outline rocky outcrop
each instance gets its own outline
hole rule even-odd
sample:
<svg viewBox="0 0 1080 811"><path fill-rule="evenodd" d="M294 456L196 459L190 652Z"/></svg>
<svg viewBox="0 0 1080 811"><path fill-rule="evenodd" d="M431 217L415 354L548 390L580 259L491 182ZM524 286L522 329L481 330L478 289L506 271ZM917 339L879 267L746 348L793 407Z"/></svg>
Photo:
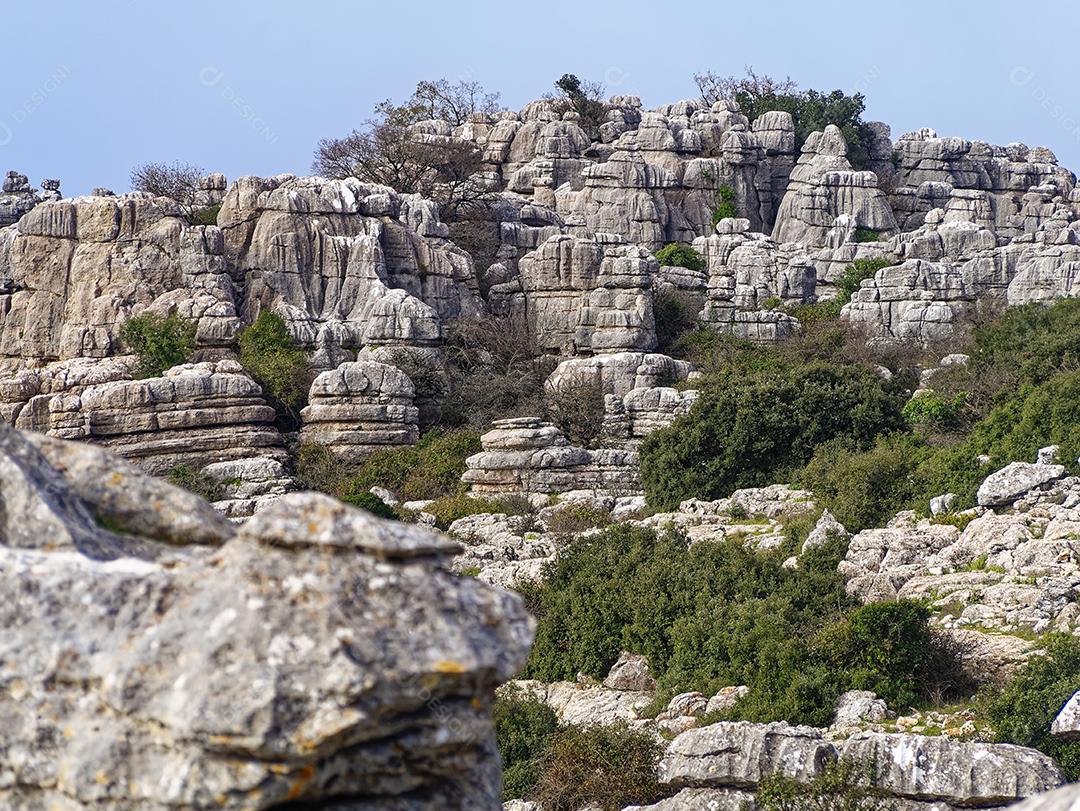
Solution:
<svg viewBox="0 0 1080 811"><path fill-rule="evenodd" d="M408 376L396 367L368 360L343 363L335 369L321 373L312 383L308 405L300 412L303 425L301 436L302 442L323 444L345 461L357 461L376 451L411 445L418 440L418 410L414 404L414 387Z"/></svg>
<svg viewBox="0 0 1080 811"><path fill-rule="evenodd" d="M822 132L811 133L802 147L802 153L790 176L788 186L777 215L772 237L779 242L798 242L807 247L820 247L826 245L826 235L840 215L850 215L854 225L888 237L898 227L885 196L879 187L877 175L870 171L854 171L846 158L847 144L839 128L831 124Z"/></svg>
<svg viewBox="0 0 1080 811"><path fill-rule="evenodd" d="M545 382L545 388L551 395L585 386L597 390L600 395L613 395L621 398L633 390L670 386L687 379L692 371L691 364L662 354L639 352L619 352L598 354L582 358L571 358L561 362Z"/></svg>
<svg viewBox="0 0 1080 811"><path fill-rule="evenodd" d="M999 806L1060 785L1066 779L1053 759L1033 749L1007 744L993 744L952 740L944 737L880 733L861 733L846 740L839 748L840 755L856 762L871 764L874 771L873 784L890 794L902 799L926 802L941 801L953 806L976 807Z"/></svg>
<svg viewBox="0 0 1080 811"><path fill-rule="evenodd" d="M1059 711L1051 725L1051 735L1066 740L1075 740L1080 739L1080 692L1073 695Z"/></svg>
<svg viewBox="0 0 1080 811"><path fill-rule="evenodd" d="M98 449L43 438L40 451L28 438L0 424L0 612L6 632L0 646L0 680L10 687L0 697L6 732L0 746L0 805L14 809L106 807L115 809L270 808L290 803L407 809L498 808L500 779L489 708L495 687L523 664L533 627L518 598L448 572L444 562L457 545L422 528L386 523L318 494L289 494L237 530L197 498L110 459Z"/></svg>
<svg viewBox="0 0 1080 811"><path fill-rule="evenodd" d="M147 311L174 311L197 322L196 340L200 346L219 347L232 341L240 325L234 304L232 282L226 267L223 235L215 226L189 226L174 201L141 193L114 197L82 197L39 204L16 224L0 232L0 371L11 371L55 360L119 355L119 327L132 316Z"/></svg>
<svg viewBox="0 0 1080 811"><path fill-rule="evenodd" d="M540 349L566 355L652 350L656 343L650 287L658 266L654 257L644 249L623 245L605 246L593 239L554 235L520 261L520 283L529 332Z"/></svg>
<svg viewBox="0 0 1080 811"><path fill-rule="evenodd" d="M754 788L766 777L777 773L801 782L808 782L821 773L827 763L836 758L835 748L822 737L818 729L802 726L791 726L785 723L757 724L746 722L721 722L682 733L672 741L660 763L659 772L661 782L675 787L707 788L712 787Z"/></svg>
<svg viewBox="0 0 1080 811"><path fill-rule="evenodd" d="M284 458L283 438L274 425L275 411L263 400L261 389L235 360L223 360L216 363L185 364L168 370L162 377L137 380L121 380L88 386L77 395L55 396L48 400L48 433L65 438L95 441L151 472L162 472L180 463L199 468L212 463L262 455L278 459ZM45 425L26 425L44 431Z"/></svg>
<svg viewBox="0 0 1080 811"><path fill-rule="evenodd" d="M32 189L26 176L14 171L8 171L5 176L0 191L0 228L16 223L20 218L40 202L41 198Z"/></svg>
<svg viewBox="0 0 1080 811"><path fill-rule="evenodd" d="M294 480L286 472L281 462L273 458L257 456L238 460L213 463L205 467L201 472L219 483L223 492L220 500L214 502L214 507L231 519L245 519L266 508L286 493L297 488Z"/></svg>
<svg viewBox="0 0 1080 811"><path fill-rule="evenodd" d="M1066 470L1064 466L1055 464L1014 462L988 476L979 487L977 494L977 502L982 506L993 507L1006 506L1032 491L1064 477Z"/></svg>
<svg viewBox="0 0 1080 811"><path fill-rule="evenodd" d="M942 804L943 808L996 807L1060 785L1065 779L1054 760L1035 750L1012 745L957 741L945 737L904 734L859 733L836 745L824 739L819 729L776 723L723 722L682 732L670 743L659 767L661 781L671 786L684 788L686 807L671 799L651 808L726 808L732 791L752 792L767 777L780 774L802 783L810 782L832 761L841 758L871 765L871 783L893 801ZM716 806L692 804L715 800Z"/></svg>
<svg viewBox="0 0 1080 811"><path fill-rule="evenodd" d="M573 446L557 427L538 418L525 417L497 420L492 425L492 429L481 437L483 450L467 459L467 468L462 478L474 495L483 496L505 494L548 495L573 491L587 491L596 495L630 495L641 491L636 451L616 449L589 449Z"/></svg>
<svg viewBox="0 0 1080 811"><path fill-rule="evenodd" d="M438 221L435 205L418 197L399 194L386 187L356 181L282 176L271 178L241 177L226 193L218 219L231 265L245 281L240 313L249 321L262 309L273 309L285 318L295 339L314 350L325 369L344 359L340 351L382 345L434 345L440 341L443 322L479 314L483 310L470 256L447 241L447 227Z"/></svg>
<svg viewBox="0 0 1080 811"><path fill-rule="evenodd" d="M1013 144L1003 147L956 137L939 137L934 130L927 128L902 135L893 142L897 165L896 176L890 201L903 229L912 230L920 225L926 212L956 199L969 207L978 207L986 224L1004 236L1010 238L1026 231L1032 225L1027 220L1024 198L1032 187L1052 186L1057 195L1068 194L1075 181L1071 173L1058 165L1053 153L1042 147L1031 149L1022 144Z"/></svg>

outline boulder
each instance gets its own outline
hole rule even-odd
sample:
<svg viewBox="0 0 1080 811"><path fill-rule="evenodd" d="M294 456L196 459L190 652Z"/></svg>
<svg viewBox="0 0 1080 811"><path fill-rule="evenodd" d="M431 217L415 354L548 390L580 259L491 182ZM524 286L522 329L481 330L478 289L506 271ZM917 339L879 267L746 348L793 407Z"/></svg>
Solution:
<svg viewBox="0 0 1080 811"><path fill-rule="evenodd" d="M312 383L307 406L301 412L303 442L324 444L337 456L346 461L358 461L376 451L415 444L419 436L418 421L419 411L414 404L414 386L409 377L399 368L371 360L344 363L334 369L320 373Z"/></svg>
<svg viewBox="0 0 1080 811"><path fill-rule="evenodd" d="M1065 466L1054 464L1014 462L988 476L979 487L977 495L979 505L992 507L1008 505L1030 492L1063 477L1066 472Z"/></svg>
<svg viewBox="0 0 1080 811"><path fill-rule="evenodd" d="M849 690L841 695L837 702L833 723L833 727L857 726L864 722L878 722L884 720L888 715L888 710L885 701L879 698L872 691L860 690Z"/></svg>
<svg viewBox="0 0 1080 811"><path fill-rule="evenodd" d="M821 773L826 764L836 758L836 751L817 729L803 726L791 726L785 723L755 724L747 722L722 722L682 732L671 742L659 766L660 782L675 787L732 787L753 789L766 777L777 773L802 782L808 782Z"/></svg>
<svg viewBox="0 0 1080 811"><path fill-rule="evenodd" d="M98 807L125 810L278 808L293 804L408 809L497 808L501 781L489 709L495 688L523 665L533 626L518 597L450 573L445 563L458 546L429 530L379 519L318 494L288 494L237 530L168 484L139 478L121 463L80 488L70 485L107 457L73 444L46 440L47 459L26 437L0 424L0 585L0 617L6 630L0 645L0 711L5 731L0 746L0 806L17 809Z"/></svg>
<svg viewBox="0 0 1080 811"><path fill-rule="evenodd" d="M960 741L945 737L882 733L859 733L839 745L841 756L872 765L874 785L897 797L920 801L939 801L966 807L1000 806L1059 785L1066 779L1053 759L1035 750L1013 745Z"/></svg>
<svg viewBox="0 0 1080 811"><path fill-rule="evenodd" d="M1068 700L1055 717L1050 730L1053 736L1066 740L1075 740L1080 739L1080 692L1077 692Z"/></svg>
<svg viewBox="0 0 1080 811"><path fill-rule="evenodd" d="M651 674L647 658L641 655L633 654L623 651L603 682L604 686L610 689L636 691L651 691L656 689L656 683Z"/></svg>

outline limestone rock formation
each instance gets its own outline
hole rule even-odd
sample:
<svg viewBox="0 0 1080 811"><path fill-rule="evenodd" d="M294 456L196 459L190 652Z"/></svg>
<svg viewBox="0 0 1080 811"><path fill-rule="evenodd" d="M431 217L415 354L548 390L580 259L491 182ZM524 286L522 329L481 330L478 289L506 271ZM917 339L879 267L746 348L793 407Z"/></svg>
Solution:
<svg viewBox="0 0 1080 811"><path fill-rule="evenodd" d="M31 187L27 177L15 171L7 171L0 192L0 228L13 224L40 202L40 198Z"/></svg>
<svg viewBox="0 0 1080 811"><path fill-rule="evenodd" d="M806 246L820 247L824 245L827 232L832 228L837 217L844 214L851 215L855 226L865 228L887 236L897 229L896 221L875 174L869 171L853 171L846 158L847 144L839 128L831 124L822 132L812 133L804 144L798 161L791 173L787 189L778 211L773 236L778 242L799 242Z"/></svg>
<svg viewBox="0 0 1080 811"><path fill-rule="evenodd" d="M533 629L518 597L448 573L444 563L457 545L421 528L392 524L314 493L288 495L237 530L198 499L122 466L76 488L107 457L99 450L45 439L46 458L25 436L0 424L0 607L6 633L0 645L0 680L11 687L0 699L6 729L0 747L0 805L13 809L106 807L116 809L271 808L294 802L330 807L419 809L498 808L500 781L489 708L495 687L521 667ZM99 521L124 530L124 536L99 526Z"/></svg>
<svg viewBox="0 0 1080 811"><path fill-rule="evenodd" d="M343 363L335 369L321 373L312 383L308 404L301 412L303 427L301 434L302 441L326 445L345 461L357 461L375 451L410 445L418 440L418 410L414 404L414 387L408 376L396 367L368 360Z"/></svg>
<svg viewBox="0 0 1080 811"><path fill-rule="evenodd" d="M1051 734L1061 739L1070 740L1080 739L1080 691L1071 697L1056 715L1051 727Z"/></svg>
<svg viewBox="0 0 1080 811"><path fill-rule="evenodd" d="M151 472L162 472L181 462L199 468L212 463L262 455L279 459L284 457L283 438L274 426L275 412L263 399L261 389L236 361L224 360L213 363L186 364L169 369L162 377L139 380L120 380L88 386L77 395L55 396L48 401L48 424L27 426L69 439L93 440Z"/></svg>
<svg viewBox="0 0 1080 811"><path fill-rule="evenodd" d="M981 506L996 507L1010 504L1030 492L1063 477L1067 471L1063 465L1014 462L993 473L982 482L977 493L977 500Z"/></svg>
<svg viewBox="0 0 1080 811"><path fill-rule="evenodd" d="M283 315L300 344L314 349L326 368L338 365L342 350L381 345L434 345L440 341L443 321L478 315L483 309L470 256L446 240L447 227L438 221L435 204L415 196L401 195L386 187L362 183L355 179L331 180L284 175L273 178L240 177L226 193L218 219L231 265L246 282L239 310L248 321L261 309L271 309Z"/></svg>
<svg viewBox="0 0 1080 811"><path fill-rule="evenodd" d="M609 353L628 350L647 351L654 348L656 342L650 286L658 267L655 258L643 249L625 245L603 246L595 240L560 235L549 238L535 251L523 257L520 263L520 281L530 333L541 349L563 354Z"/></svg>
<svg viewBox="0 0 1080 811"><path fill-rule="evenodd" d="M833 746L822 738L820 731L814 728L777 723L760 725L747 722L721 722L682 733L671 742L659 766L660 781L671 786L696 788L717 787L755 788L767 775L779 774L803 782L808 782L820 773L827 763L837 757Z"/></svg>
<svg viewBox="0 0 1080 811"><path fill-rule="evenodd" d="M573 446L557 427L538 418L527 417L496 420L491 429L481 437L483 451L468 458L462 481L470 486L472 493L481 496L505 494L547 495L580 490L599 495L625 495L640 492L641 488L636 451L609 449L589 449Z"/></svg>
<svg viewBox="0 0 1080 811"><path fill-rule="evenodd" d="M1002 805L1057 786L1064 782L1064 776L1053 759L1035 750L1007 744L992 744L951 740L945 737L879 733L860 733L846 740L839 748L841 755L857 762L872 764L875 771L873 783L890 794L906 800L941 801L956 806L974 807Z"/></svg>

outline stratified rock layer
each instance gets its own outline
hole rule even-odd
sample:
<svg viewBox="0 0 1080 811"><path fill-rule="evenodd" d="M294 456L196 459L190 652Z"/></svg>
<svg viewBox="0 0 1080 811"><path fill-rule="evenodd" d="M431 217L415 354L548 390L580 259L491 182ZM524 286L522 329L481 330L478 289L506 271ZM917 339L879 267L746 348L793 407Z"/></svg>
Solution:
<svg viewBox="0 0 1080 811"><path fill-rule="evenodd" d="M21 811L98 807L131 811L186 809L264 809L291 803L358 809L499 809L500 775L488 707L495 687L522 666L533 626L517 597L449 573L443 562L458 546L424 529L386 522L317 494L289 494L237 530L218 517L216 547L190 547L187 533L162 534L196 498L143 476L143 512L127 513L120 489L141 473L125 469L115 479L106 471L93 488L69 488L57 465L74 472L81 448L48 439L49 463L24 436L0 426L0 619L7 630L0 641L0 713L5 725L0 747L0 806ZM99 527L94 516L112 503L109 523L125 535Z"/></svg>

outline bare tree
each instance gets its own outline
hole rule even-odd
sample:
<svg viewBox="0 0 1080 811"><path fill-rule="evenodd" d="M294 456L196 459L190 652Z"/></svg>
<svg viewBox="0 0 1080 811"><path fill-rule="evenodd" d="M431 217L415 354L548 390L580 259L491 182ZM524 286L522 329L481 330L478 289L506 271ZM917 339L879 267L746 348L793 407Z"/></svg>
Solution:
<svg viewBox="0 0 1080 811"><path fill-rule="evenodd" d="M449 221L459 218L467 211L483 205L490 196L490 191L476 175L482 167L482 152L473 142L449 136L432 134L417 125L428 118L429 108L413 102L399 106L385 100L376 107L376 118L366 122L365 127L339 139L325 139L319 142L312 168L314 173L333 178L353 177L388 186L403 194L417 193L441 203L441 217Z"/></svg>
<svg viewBox="0 0 1080 811"><path fill-rule="evenodd" d="M423 107L427 114L427 118L447 120L453 127L465 123L472 114L481 113L492 115L499 110L499 93L487 93L479 82L462 80L452 84L446 78L433 81L420 81L409 103Z"/></svg>
<svg viewBox="0 0 1080 811"><path fill-rule="evenodd" d="M710 105L721 100L735 101L740 92L755 98L770 95L780 96L797 94L799 90L797 83L789 77L779 80L769 76L756 74L751 66L746 65L746 76L721 76L710 71L694 75L694 80L700 90L703 100Z"/></svg>
<svg viewBox="0 0 1080 811"><path fill-rule="evenodd" d="M190 220L194 214L201 180L206 172L200 167L178 161L171 164L159 163L147 163L136 166L131 172L130 181L133 190L148 193L160 197L167 197L175 200L186 217Z"/></svg>

